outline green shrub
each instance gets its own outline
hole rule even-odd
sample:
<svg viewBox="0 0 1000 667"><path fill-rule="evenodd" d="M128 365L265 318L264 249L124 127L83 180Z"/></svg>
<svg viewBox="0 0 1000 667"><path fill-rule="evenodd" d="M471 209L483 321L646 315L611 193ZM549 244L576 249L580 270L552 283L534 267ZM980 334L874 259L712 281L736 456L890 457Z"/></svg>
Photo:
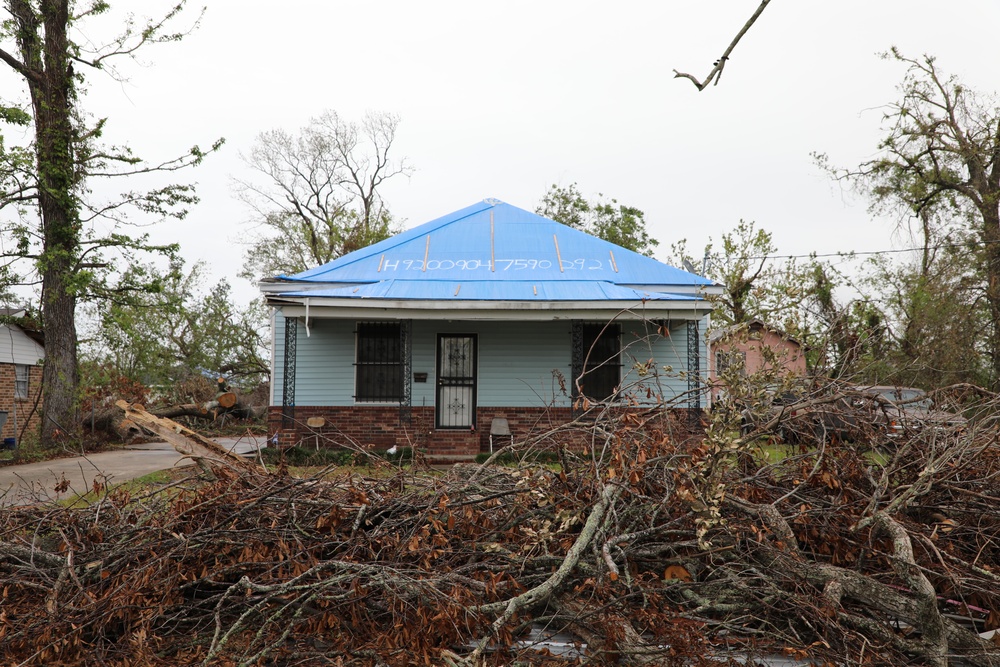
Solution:
<svg viewBox="0 0 1000 667"><path fill-rule="evenodd" d="M287 448L268 447L261 450L261 455L265 463L276 465L283 461L288 465L301 467L334 465L343 466L362 466L369 465L373 459L382 459L396 464L412 462L413 454L412 448L398 448L394 454L390 455L384 451L375 451L368 453L360 453L345 449L323 448L319 449L294 446Z"/></svg>

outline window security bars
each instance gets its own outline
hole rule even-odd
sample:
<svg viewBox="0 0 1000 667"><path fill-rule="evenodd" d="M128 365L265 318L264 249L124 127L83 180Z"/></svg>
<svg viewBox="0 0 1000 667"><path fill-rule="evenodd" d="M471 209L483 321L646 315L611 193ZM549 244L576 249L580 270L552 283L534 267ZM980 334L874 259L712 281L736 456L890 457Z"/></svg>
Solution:
<svg viewBox="0 0 1000 667"><path fill-rule="evenodd" d="M400 323L400 342L402 354L401 377L402 397L400 403L400 423L410 424L412 420L411 408L412 400L412 385L410 381L412 374L412 321L403 319Z"/></svg>
<svg viewBox="0 0 1000 667"><path fill-rule="evenodd" d="M359 322L356 333L356 378L355 401L361 402L404 403L404 384L403 380L404 360L404 337L400 322Z"/></svg>
<svg viewBox="0 0 1000 667"><path fill-rule="evenodd" d="M741 377L746 375L746 352L742 351L724 350L720 350L716 352L716 375L721 378L722 375L726 373L732 368L736 367L738 373Z"/></svg>

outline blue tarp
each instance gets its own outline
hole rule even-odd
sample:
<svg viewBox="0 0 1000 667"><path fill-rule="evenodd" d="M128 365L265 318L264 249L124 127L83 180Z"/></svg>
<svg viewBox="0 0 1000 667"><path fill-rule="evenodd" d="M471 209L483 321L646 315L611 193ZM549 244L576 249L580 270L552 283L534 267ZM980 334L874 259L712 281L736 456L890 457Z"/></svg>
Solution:
<svg viewBox="0 0 1000 667"><path fill-rule="evenodd" d="M602 281L468 281L462 282L442 281L388 280L379 283L305 291L285 292L282 296L297 297L417 300L550 301L626 301L631 302L648 300L695 301L701 300L696 296L644 291L618 286Z"/></svg>
<svg viewBox="0 0 1000 667"><path fill-rule="evenodd" d="M487 200L417 227L313 269L291 276L280 276L278 281L290 281L284 296L348 298L517 301L700 300L690 295L692 288L711 285L711 281L602 240L530 212L495 200ZM331 283L330 289L306 290L296 289L293 283ZM669 294L675 290L689 295Z"/></svg>

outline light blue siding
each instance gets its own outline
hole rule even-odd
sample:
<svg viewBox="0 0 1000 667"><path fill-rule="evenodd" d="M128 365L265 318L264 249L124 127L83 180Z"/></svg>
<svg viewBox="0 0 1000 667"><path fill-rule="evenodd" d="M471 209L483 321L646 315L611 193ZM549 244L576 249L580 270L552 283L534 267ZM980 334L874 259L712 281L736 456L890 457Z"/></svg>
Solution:
<svg viewBox="0 0 1000 667"><path fill-rule="evenodd" d="M299 406L332 406L353 405L354 384L355 324L352 320L311 320L308 335L304 326L298 322L295 368L296 375L295 392L295 404ZM286 322L279 312L275 319L275 350L274 369L275 403L280 405L282 400L284 361L285 326Z"/></svg>
<svg viewBox="0 0 1000 667"><path fill-rule="evenodd" d="M622 324L622 357L623 387L631 398L641 403L654 403L662 401L673 407L689 407L692 397L685 395L689 390L690 380L696 381L703 391L704 380L707 376L707 351L705 333L708 320L699 320L698 335L698 374L692 378L689 373L688 330L686 321L672 323L666 328L670 335L664 336L659 333L657 323L647 322L627 322ZM705 407L705 398L702 394L700 406ZM676 401L677 396L685 396L680 402Z"/></svg>
<svg viewBox="0 0 1000 667"><path fill-rule="evenodd" d="M569 406L569 397L562 391L554 370L564 378L568 393L571 364L571 325L568 321L556 322L453 322L413 321L412 371L428 373L427 383L413 383L412 402L413 406L434 405L437 335L441 333L476 334L478 339L478 406Z"/></svg>
<svg viewBox="0 0 1000 667"><path fill-rule="evenodd" d="M285 320L280 309L275 309L272 318L272 355L271 392L273 405L283 405L284 365L284 354Z"/></svg>
<svg viewBox="0 0 1000 667"><path fill-rule="evenodd" d="M436 381L436 350L438 333L475 334L478 341L478 371L477 404L484 407L524 406L529 407L570 405L572 325L569 321L536 322L436 321L412 321L412 373L427 373L427 382L411 384L411 405L416 406L434 406ZM355 321L322 319L312 321L308 338L303 324L298 323L295 404L301 406L341 406L354 404ZM685 322L674 323L668 336L661 336L653 323L623 322L622 327L622 371L625 385L636 399L646 403L646 387L656 397L662 395L667 402L688 390L687 326ZM274 403L281 405L284 367L284 320L279 310L275 315L274 340ZM703 330L707 325L702 320L699 331L700 364L703 375L708 368ZM644 367L650 369L645 376L639 375Z"/></svg>

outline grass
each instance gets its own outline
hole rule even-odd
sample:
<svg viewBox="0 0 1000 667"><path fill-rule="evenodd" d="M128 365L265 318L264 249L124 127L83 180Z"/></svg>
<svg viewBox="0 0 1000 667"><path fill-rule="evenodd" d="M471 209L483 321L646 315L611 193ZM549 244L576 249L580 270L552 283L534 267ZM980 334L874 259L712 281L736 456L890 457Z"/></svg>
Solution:
<svg viewBox="0 0 1000 667"><path fill-rule="evenodd" d="M268 447L261 450L261 457L266 465L277 465L284 463L291 467L322 467L331 465L367 467L372 460L382 460L398 465L412 462L413 450L407 447L399 448L391 455L384 451L358 452L342 449L315 449L295 446L287 448L276 448Z"/></svg>
<svg viewBox="0 0 1000 667"><path fill-rule="evenodd" d="M58 501L60 505L67 507L88 505L98 502L110 493L120 490L125 490L133 497L157 493L167 489L178 482L186 480L193 480L197 469L188 466L165 469L153 472L146 475L110 485L96 492L92 490L85 493L68 496Z"/></svg>
<svg viewBox="0 0 1000 667"><path fill-rule="evenodd" d="M817 447L788 444L771 440L758 443L754 448L754 454L760 465L767 465L779 463L789 457L801 454L810 454L816 451ZM879 467L885 466L891 458L891 453L881 449L868 448L862 454L872 464Z"/></svg>
<svg viewBox="0 0 1000 667"><path fill-rule="evenodd" d="M792 445L784 443L769 441L756 445L754 454L758 461L762 465L766 465L778 463L789 457L803 452L802 448L798 445Z"/></svg>
<svg viewBox="0 0 1000 667"><path fill-rule="evenodd" d="M560 460L558 452L543 450L531 450L527 451L520 451L506 452L497 456L493 463L505 466L517 465L523 462L528 463L541 464L545 465L558 464ZM483 463L490 458L494 454L486 452L477 455L475 458L476 463Z"/></svg>
<svg viewBox="0 0 1000 667"><path fill-rule="evenodd" d="M13 450L0 450L0 466L4 463L32 463L44 461L56 458L61 458L68 455L78 455L78 452L69 454L61 448L45 449L39 447L35 444L27 441L23 441Z"/></svg>

